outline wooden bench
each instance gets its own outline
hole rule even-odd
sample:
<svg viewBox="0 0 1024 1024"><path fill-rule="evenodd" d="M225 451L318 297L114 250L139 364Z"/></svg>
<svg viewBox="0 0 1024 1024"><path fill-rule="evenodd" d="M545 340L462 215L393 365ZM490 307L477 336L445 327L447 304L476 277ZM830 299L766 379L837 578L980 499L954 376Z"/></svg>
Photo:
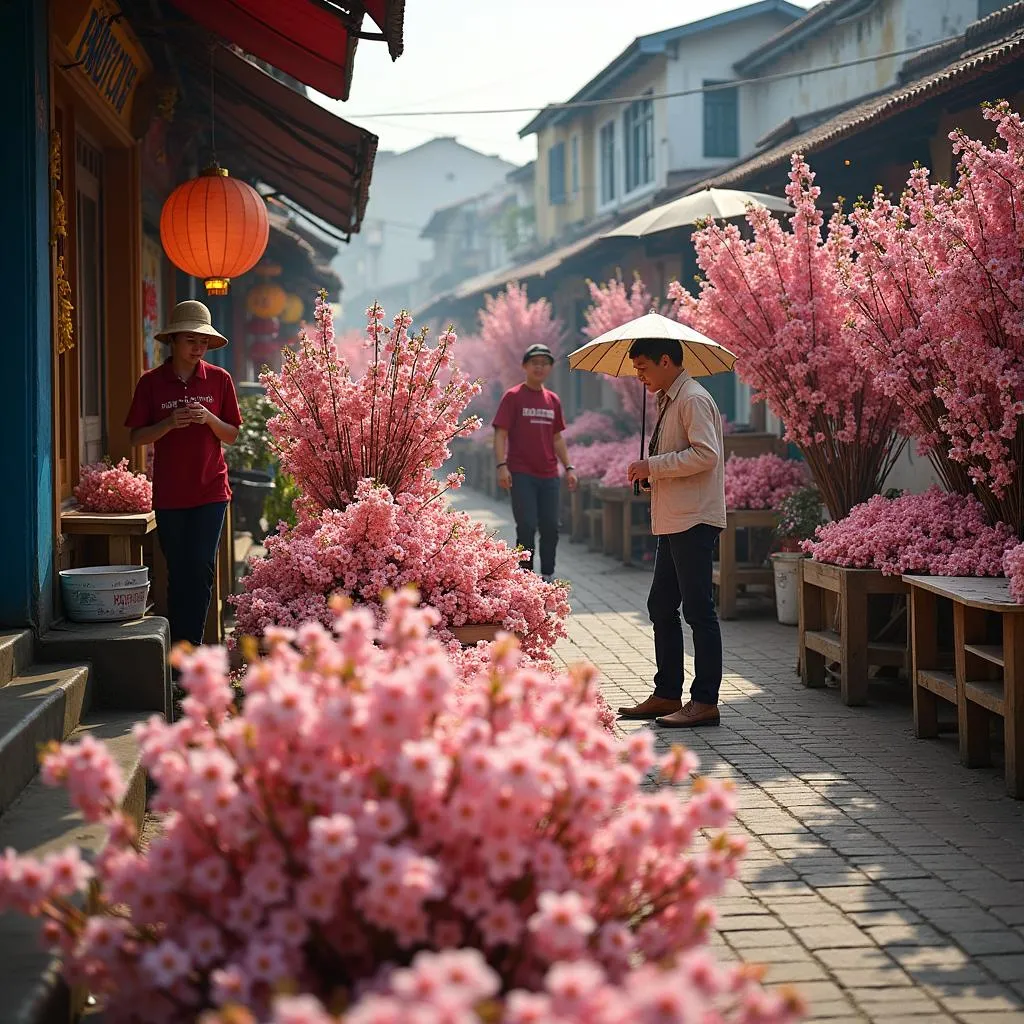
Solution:
<svg viewBox="0 0 1024 1024"><path fill-rule="evenodd" d="M913 694L915 736L928 739L938 735L938 700L946 700L957 708L960 760L967 768L991 764L990 727L992 716L1002 719L1007 793L1017 799L1024 798L1024 606L1011 601L1007 579L998 578L906 576L902 577L910 589ZM951 601L953 616L952 663L939 652L938 601Z"/></svg>
<svg viewBox="0 0 1024 1024"><path fill-rule="evenodd" d="M737 531L759 528L775 529L778 521L777 513L772 510L756 510L738 509L727 511L727 524L719 538L719 560L713 568L712 582L718 589L718 615L721 620L735 619L738 594L741 588L749 586L768 586L774 593L774 573L772 569L750 563L738 562L736 547Z"/></svg>
<svg viewBox="0 0 1024 1024"><path fill-rule="evenodd" d="M638 497L631 487L599 488L595 494L601 508L601 532L603 553L618 558L627 566L632 564L633 538L650 536L649 522L637 523L633 511L638 506L648 507L650 503L650 491L642 491Z"/></svg>
<svg viewBox="0 0 1024 1024"><path fill-rule="evenodd" d="M906 667L909 663L908 643L869 641L869 598L879 595L906 595L908 588L901 578L885 575L874 569L852 569L806 559L801 562L799 617L799 653L800 669L804 685L810 687L824 687L827 662L838 662L841 670L840 690L843 702L848 705L861 705L867 703L868 673L870 667ZM833 623L838 624L838 631L832 628Z"/></svg>

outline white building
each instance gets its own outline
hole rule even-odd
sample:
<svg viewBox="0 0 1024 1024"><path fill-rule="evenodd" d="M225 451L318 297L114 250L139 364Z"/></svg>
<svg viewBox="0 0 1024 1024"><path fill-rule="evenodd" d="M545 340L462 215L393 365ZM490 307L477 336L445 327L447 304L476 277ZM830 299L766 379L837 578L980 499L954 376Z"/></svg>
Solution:
<svg viewBox="0 0 1024 1024"><path fill-rule="evenodd" d="M503 182L514 165L495 156L487 155L458 143L454 138L438 138L404 152L378 151L373 173L373 183L362 229L341 251L332 264L343 280L343 322L349 326L362 327L364 307L379 298L390 313L395 306L413 307L427 297L425 285L420 278L420 266L432 256L432 243L420 235L436 209L476 196Z"/></svg>
<svg viewBox="0 0 1024 1024"><path fill-rule="evenodd" d="M573 96L570 102L596 102L596 106L545 109L520 131L520 136L537 135L536 212L538 241L544 246L580 234L590 222L649 203L659 192L697 178L741 155L741 137L757 133L756 127L743 125L737 89L701 95L704 85L735 79L734 64L750 51L781 32L804 14L804 9L784 0L759 0L733 10L638 38ZM685 90L694 90L689 95L665 97ZM622 97L637 97L626 105Z"/></svg>
<svg viewBox="0 0 1024 1024"><path fill-rule="evenodd" d="M901 70L917 51L963 33L967 25L1007 5L1005 0L823 0L797 21L752 50L735 64L734 78L766 80L740 87L740 130L742 156L753 152L761 140L778 137L789 123L798 131L807 125L796 120L819 113L826 116L857 101L888 89L898 83Z"/></svg>

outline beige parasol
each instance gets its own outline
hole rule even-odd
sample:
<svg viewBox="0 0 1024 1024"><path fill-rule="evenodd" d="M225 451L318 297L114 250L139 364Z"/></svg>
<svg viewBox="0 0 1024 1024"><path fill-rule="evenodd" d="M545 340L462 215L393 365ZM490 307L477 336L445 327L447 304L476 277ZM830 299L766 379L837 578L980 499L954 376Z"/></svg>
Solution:
<svg viewBox="0 0 1024 1024"><path fill-rule="evenodd" d="M775 213L792 213L792 207L787 199L757 192L737 190L708 188L646 211L601 236L603 238L643 238L676 229L692 226L705 219L727 220L743 217L749 205L762 206Z"/></svg>
<svg viewBox="0 0 1024 1024"><path fill-rule="evenodd" d="M631 344L639 339L670 339L679 341L683 345L684 357L683 368L692 376L697 377L732 371L736 358L732 352L688 326L653 311L607 332L571 353L569 357L570 368L620 377L636 375L628 355Z"/></svg>
<svg viewBox="0 0 1024 1024"><path fill-rule="evenodd" d="M737 358L732 352L693 329L653 311L609 331L569 354L570 369L589 371L618 377L637 376L628 354L632 343L642 339L670 339L679 341L684 349L683 369L694 377L707 376L732 370ZM641 421L640 460L644 458L646 427L646 391L645 387ZM634 483L634 493L639 494L639 483Z"/></svg>

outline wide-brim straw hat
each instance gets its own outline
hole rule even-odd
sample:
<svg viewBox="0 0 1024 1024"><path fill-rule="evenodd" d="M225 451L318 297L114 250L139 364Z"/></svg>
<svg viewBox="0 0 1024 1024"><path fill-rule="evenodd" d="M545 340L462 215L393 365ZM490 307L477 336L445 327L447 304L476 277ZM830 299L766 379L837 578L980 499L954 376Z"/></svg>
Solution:
<svg viewBox="0 0 1024 1024"><path fill-rule="evenodd" d="M209 336L209 349L218 349L227 345L229 341L213 327L211 313L206 305L196 300L185 300L175 306L168 324L154 335L157 341L169 342L175 334L185 332Z"/></svg>

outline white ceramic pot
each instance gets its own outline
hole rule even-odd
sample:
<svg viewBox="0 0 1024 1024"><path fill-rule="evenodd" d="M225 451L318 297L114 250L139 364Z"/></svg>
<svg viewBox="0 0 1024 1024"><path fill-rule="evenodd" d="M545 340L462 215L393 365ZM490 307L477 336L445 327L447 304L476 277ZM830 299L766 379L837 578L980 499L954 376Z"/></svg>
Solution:
<svg viewBox="0 0 1024 1024"><path fill-rule="evenodd" d="M78 622L123 621L140 618L145 612L149 588L149 569L143 566L122 565L87 567L60 571L60 575L64 608L69 619Z"/></svg>
<svg viewBox="0 0 1024 1024"><path fill-rule="evenodd" d="M806 557L803 553L785 552L771 554L773 564L775 593L778 621L785 625L797 625L799 620L799 564Z"/></svg>

